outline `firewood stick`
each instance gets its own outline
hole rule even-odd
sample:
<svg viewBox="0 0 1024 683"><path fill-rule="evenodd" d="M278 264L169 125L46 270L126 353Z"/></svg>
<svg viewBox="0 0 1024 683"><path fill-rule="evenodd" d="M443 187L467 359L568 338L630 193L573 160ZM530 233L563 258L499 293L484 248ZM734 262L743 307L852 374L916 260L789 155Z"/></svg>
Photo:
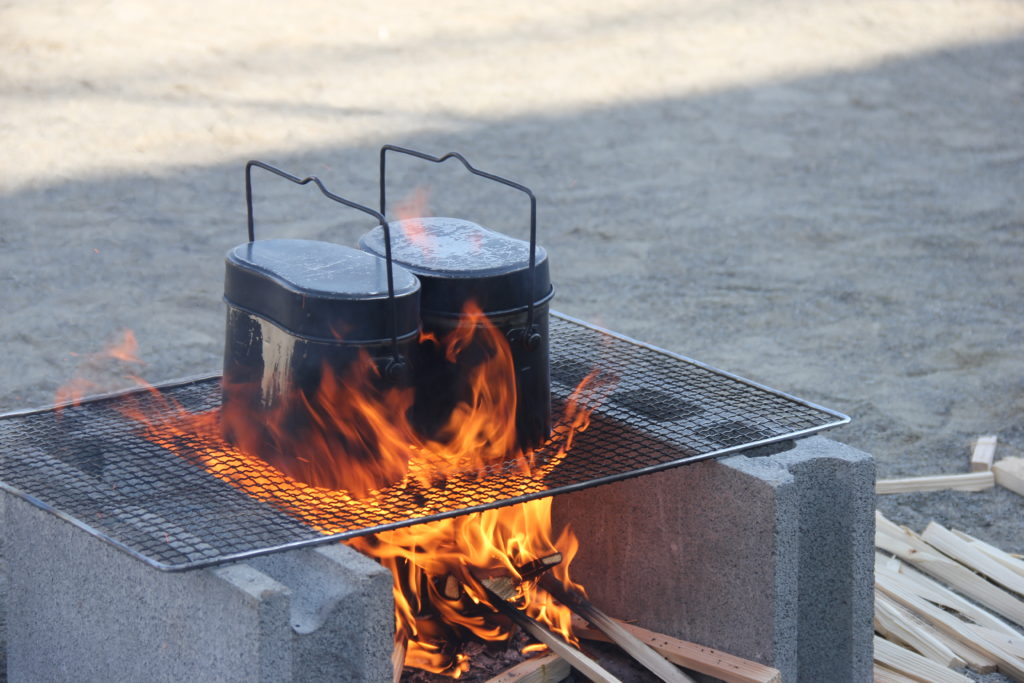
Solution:
<svg viewBox="0 0 1024 683"><path fill-rule="evenodd" d="M897 605L876 589L875 596L874 623L876 631L891 641L909 646L925 657L949 668L963 667L966 662L955 654L950 648L929 632L921 628Z"/></svg>
<svg viewBox="0 0 1024 683"><path fill-rule="evenodd" d="M874 642L874 661L892 669L898 673L915 680L931 683L970 683L970 679L922 656L879 637L875 635Z"/></svg>
<svg viewBox="0 0 1024 683"><path fill-rule="evenodd" d="M1024 625L1024 602L978 575L963 565L945 555L924 541L919 535L904 527L898 527L876 511L876 536L875 545L943 581L962 593L1017 624Z"/></svg>
<svg viewBox="0 0 1024 683"><path fill-rule="evenodd" d="M622 627L653 648L670 661L684 668L719 679L728 683L781 683L781 674L777 669L711 648L680 640L617 620ZM607 635L585 623L583 619L579 617L579 624L574 623L574 632L587 639L612 642Z"/></svg>
<svg viewBox="0 0 1024 683"><path fill-rule="evenodd" d="M612 619L587 600L584 596L573 590L567 589L554 577L547 575L541 579L540 586L565 605L604 633L639 663L667 683L694 683L693 679L679 671L679 669Z"/></svg>
<svg viewBox="0 0 1024 683"><path fill-rule="evenodd" d="M568 677L571 667L565 660L555 654L551 653L533 658L520 663L490 679L485 683L558 683Z"/></svg>
<svg viewBox="0 0 1024 683"><path fill-rule="evenodd" d="M975 549L968 543L938 523L931 521L921 536L929 544L976 572L1001 585L1014 593L1024 595L1024 578L991 558L986 554Z"/></svg>
<svg viewBox="0 0 1024 683"><path fill-rule="evenodd" d="M957 529L952 529L952 533L963 540L969 543L971 547L985 554L1022 577L1024 577L1024 561L1015 556Z"/></svg>
<svg viewBox="0 0 1024 683"><path fill-rule="evenodd" d="M983 637L968 624L947 612L904 590L890 577L876 573L876 587L892 599L953 637L958 638L997 662L999 671L1012 678L1024 681L1024 661L1008 652L1003 648Z"/></svg>
<svg viewBox="0 0 1024 683"><path fill-rule="evenodd" d="M450 600L458 600L462 593L461 584L453 574L447 575L443 584L441 592L444 597Z"/></svg>
<svg viewBox="0 0 1024 683"><path fill-rule="evenodd" d="M591 680L601 683L622 683L618 679L588 657L535 620L516 608L488 586L489 580L480 580L481 584L485 590L490 603L533 637L546 645L574 668Z"/></svg>
<svg viewBox="0 0 1024 683"><path fill-rule="evenodd" d="M873 667L873 683L920 683L914 679L910 678L888 668L875 663Z"/></svg>
<svg viewBox="0 0 1024 683"><path fill-rule="evenodd" d="M977 623L1002 633L1016 636L1019 631L994 614L966 600L936 581L895 558L880 559L880 555L876 553L875 572L876 579L883 576L889 578L901 588L911 594L959 613ZM894 559L896 563L895 568L889 565Z"/></svg>
<svg viewBox="0 0 1024 683"><path fill-rule="evenodd" d="M997 671L999 662L966 643L948 634L933 628L932 635L941 641L966 663L967 667L980 674L985 674Z"/></svg>
<svg viewBox="0 0 1024 683"><path fill-rule="evenodd" d="M561 563L563 559L562 553L556 552L551 555L534 560L522 566L517 568L519 574L522 581L528 581L538 577L550 569Z"/></svg>
<svg viewBox="0 0 1024 683"><path fill-rule="evenodd" d="M1024 458L1016 457L1007 457L996 462L993 466L993 470L996 481L999 485L1012 491L1024 497Z"/></svg>
<svg viewBox="0 0 1024 683"><path fill-rule="evenodd" d="M393 683L399 683L403 670L407 647L407 640L403 637L396 640L392 655L393 679Z"/></svg>
<svg viewBox="0 0 1024 683"><path fill-rule="evenodd" d="M978 491L993 487L996 482L996 475L989 471L981 471L961 474L937 475L904 478L884 479L877 480L875 490L878 495L913 492L948 490Z"/></svg>
<svg viewBox="0 0 1024 683"><path fill-rule="evenodd" d="M974 444L970 460L970 468L972 472L987 471L991 470L998 439L996 435L987 435L978 437Z"/></svg>

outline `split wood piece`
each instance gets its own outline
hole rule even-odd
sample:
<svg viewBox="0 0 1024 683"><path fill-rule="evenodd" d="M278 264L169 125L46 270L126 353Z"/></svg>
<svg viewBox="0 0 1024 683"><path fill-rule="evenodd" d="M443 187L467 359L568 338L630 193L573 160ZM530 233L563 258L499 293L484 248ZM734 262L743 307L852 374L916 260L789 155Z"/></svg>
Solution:
<svg viewBox="0 0 1024 683"><path fill-rule="evenodd" d="M888 668L875 663L873 670L873 683L919 683L914 679L910 678Z"/></svg>
<svg viewBox="0 0 1024 683"><path fill-rule="evenodd" d="M571 668L567 662L556 654L551 653L524 661L510 668L498 675L488 680L487 683L559 683L569 676Z"/></svg>
<svg viewBox="0 0 1024 683"><path fill-rule="evenodd" d="M975 441L970 460L970 468L972 472L990 471L992 467L997 443L997 435L987 435L978 437Z"/></svg>
<svg viewBox="0 0 1024 683"><path fill-rule="evenodd" d="M994 614L966 600L941 584L903 563L897 558L891 558L876 553L875 574L888 576L905 590L916 596L946 608L957 612L975 622L1002 633L1010 635L1017 635L1019 631ZM894 560L897 566L891 566Z"/></svg>
<svg viewBox="0 0 1024 683"><path fill-rule="evenodd" d="M953 668L965 665L979 673L990 673L997 670L997 662L966 643L939 630L907 608L890 600L889 604L922 633L933 638L952 651L963 662L959 664L949 664ZM981 628L975 624L973 628ZM925 656L929 655L918 650ZM879 590L875 594L881 594Z"/></svg>
<svg viewBox="0 0 1024 683"><path fill-rule="evenodd" d="M888 576L876 574L876 586L893 600L905 606L943 631L965 642L997 662L997 667L1000 672L1018 681L1024 681L1024 660L1014 656L1003 648L985 639L974 629L972 624L965 623L951 614L904 590Z"/></svg>
<svg viewBox="0 0 1024 683"><path fill-rule="evenodd" d="M970 679L922 656L875 635L874 642L874 661L892 669L898 673L914 680L926 683L970 683Z"/></svg>
<svg viewBox="0 0 1024 683"><path fill-rule="evenodd" d="M445 579L441 590L442 594L446 599L454 601L459 599L462 594L461 582L452 574L448 574Z"/></svg>
<svg viewBox="0 0 1024 683"><path fill-rule="evenodd" d="M732 655L712 648L677 639L617 620L618 624L673 663L687 669L730 683L781 683L781 674L777 669ZM597 629L587 625L581 619L573 625L574 633L586 639L612 642L608 636Z"/></svg>
<svg viewBox="0 0 1024 683"><path fill-rule="evenodd" d="M591 680L601 683L622 683L598 664L535 620L511 604L490 586L499 583L491 579L478 579L487 593L490 603L534 638L548 646L553 652L561 657L572 667ZM505 592L504 586L497 585L498 590Z"/></svg>
<svg viewBox="0 0 1024 683"><path fill-rule="evenodd" d="M560 581L547 574L541 579L540 586L576 614L587 620L591 624L604 633L617 645L626 652L638 663L667 683L694 683L693 679L679 671L677 667L625 629L616 621L600 610L576 590L565 588Z"/></svg>
<svg viewBox="0 0 1024 683"><path fill-rule="evenodd" d="M974 625L973 630L978 633L980 637L984 638L990 642L1003 648L1008 652L1020 658L1024 658L1024 633L1014 636L1009 635L992 630L982 626Z"/></svg>
<svg viewBox="0 0 1024 683"><path fill-rule="evenodd" d="M402 676L407 647L407 640L404 637L395 643L392 655L393 679L393 683L399 683Z"/></svg>
<svg viewBox="0 0 1024 683"><path fill-rule="evenodd" d="M966 662L926 629L920 627L913 618L908 616L905 611L879 591L875 591L874 620L875 630L891 641L908 646L925 657L947 668L955 668L965 666Z"/></svg>
<svg viewBox="0 0 1024 683"><path fill-rule="evenodd" d="M1012 491L1024 497L1024 458L1016 457L1008 457L998 461L992 466L996 481L999 485Z"/></svg>
<svg viewBox="0 0 1024 683"><path fill-rule="evenodd" d="M992 471L983 471L960 474L923 476L919 477L883 479L876 481L876 495L888 494L948 490L971 491L980 491L993 487L996 482L996 478Z"/></svg>
<svg viewBox="0 0 1024 683"><path fill-rule="evenodd" d="M978 673L984 674L996 672L998 667L998 661L988 656L964 642L944 632L931 629L932 634L951 649L959 657L965 661L967 667Z"/></svg>
<svg viewBox="0 0 1024 683"><path fill-rule="evenodd" d="M976 574L969 569L943 554L924 541L919 535L904 527L897 527L898 531L891 531L892 524L876 511L876 546L893 554L927 573L940 579L952 587L1018 624L1024 625L1024 602Z"/></svg>
<svg viewBox="0 0 1024 683"><path fill-rule="evenodd" d="M1017 633L1014 629L996 617L951 592L922 574L904 565L896 558L889 558L876 554L876 576L884 575L911 594L965 615L971 614L976 622L981 620L996 626L1001 630L985 629L993 633L1004 635ZM947 646L971 668L979 673L990 673L996 670L998 662L959 639L937 629L931 624L904 606L892 602L901 612L921 629ZM898 567L891 567L893 559ZM900 571L909 573L900 575Z"/></svg>
<svg viewBox="0 0 1024 683"><path fill-rule="evenodd" d="M1024 577L1024 560L976 538L956 529L951 529L952 533L971 544L971 546L984 553L1001 564L1022 577Z"/></svg>
<svg viewBox="0 0 1024 683"><path fill-rule="evenodd" d="M516 567L521 581L528 581L537 578L549 570L562 562L564 556L559 551L551 555L534 560L520 567Z"/></svg>
<svg viewBox="0 0 1024 683"><path fill-rule="evenodd" d="M1024 577L1017 574L982 552L972 548L970 543L962 539L938 523L931 521L921 536L924 540L937 549L968 567L1007 589L1020 595L1024 595Z"/></svg>

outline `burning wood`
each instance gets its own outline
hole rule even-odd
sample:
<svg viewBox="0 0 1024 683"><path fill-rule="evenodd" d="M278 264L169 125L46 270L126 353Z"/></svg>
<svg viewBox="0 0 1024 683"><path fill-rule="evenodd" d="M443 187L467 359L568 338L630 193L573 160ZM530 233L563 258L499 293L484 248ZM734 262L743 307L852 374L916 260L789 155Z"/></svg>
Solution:
<svg viewBox="0 0 1024 683"><path fill-rule="evenodd" d="M555 597L606 635L647 669L667 683L693 683L693 679L683 674L663 657L589 602L577 589L567 588L545 576L541 581L541 586Z"/></svg>
<svg viewBox="0 0 1024 683"><path fill-rule="evenodd" d="M609 673L599 665L511 604L507 600L515 595L516 589L511 580L506 577L495 579L485 579L480 582L485 589L492 605L502 613L510 617L514 622L539 641L545 644L574 668L591 680L606 683L620 683L618 679Z"/></svg>
<svg viewBox="0 0 1024 683"><path fill-rule="evenodd" d="M705 674L729 683L781 683L781 674L777 669L708 647L680 640L630 624L615 620L622 628L652 648L672 663L695 672ZM580 620L574 623L574 633L585 639L612 642L607 635Z"/></svg>
<svg viewBox="0 0 1024 683"><path fill-rule="evenodd" d="M527 576L540 578L540 586L578 615L593 624L610 640L627 652L633 659L667 683L692 683L692 679L681 672L662 656L593 605L574 587L566 587L551 575L544 575L547 569L558 565L562 559L560 553L536 560L518 569L519 581L505 574L480 580L497 608L511 617L522 627L568 661L571 665L595 680L607 680L603 677L593 678L598 672L588 672L589 667L596 665L577 650L550 633L539 633L534 625L519 618L522 614L508 601L515 597Z"/></svg>

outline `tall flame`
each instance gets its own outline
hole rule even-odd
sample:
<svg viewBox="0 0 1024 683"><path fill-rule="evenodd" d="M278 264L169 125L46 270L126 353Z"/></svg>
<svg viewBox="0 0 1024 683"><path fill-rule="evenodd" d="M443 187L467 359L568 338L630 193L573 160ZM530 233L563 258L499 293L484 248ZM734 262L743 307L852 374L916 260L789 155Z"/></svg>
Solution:
<svg viewBox="0 0 1024 683"><path fill-rule="evenodd" d="M358 439L378 455L372 462L347 458L325 428L317 439L289 434L283 414L253 425L242 411L188 412L152 387L149 401L123 402L122 412L141 423L144 437L202 466L213 475L327 534L344 532L336 520L355 517L382 525L396 522L387 511L400 509L410 520L459 505L478 506L480 477L493 465L503 464L502 487L505 496L544 493L544 478L564 460L575 434L589 425L589 413L578 399L595 393L589 375L566 404L558 428L546 446L543 463L517 446L515 427L515 370L507 340L476 306L469 305L458 328L442 338L424 337L423 344L438 344L452 363L473 356L466 368L466 396L452 412L442 430L426 439L409 424L412 391L376 382L376 364L366 355L342 377L325 371L315 394L303 399L311 415L349 439ZM518 579L529 564L560 552L563 561L552 572L565 585L571 585L569 567L578 544L570 528L553 537L550 497L383 532L347 541L348 545L376 559L393 572L397 638L406 642L406 665L458 677L469 668L469 659L459 648L467 639L506 640L513 634L513 625L490 605L478 577L500 575ZM267 430L315 473L318 468L340 469L347 488L319 488L293 479L253 454ZM531 616L572 640L569 612L531 580L520 582L515 602ZM221 437L221 420L233 426L237 448L227 445ZM258 386L225 387L230 392L260 391Z"/></svg>

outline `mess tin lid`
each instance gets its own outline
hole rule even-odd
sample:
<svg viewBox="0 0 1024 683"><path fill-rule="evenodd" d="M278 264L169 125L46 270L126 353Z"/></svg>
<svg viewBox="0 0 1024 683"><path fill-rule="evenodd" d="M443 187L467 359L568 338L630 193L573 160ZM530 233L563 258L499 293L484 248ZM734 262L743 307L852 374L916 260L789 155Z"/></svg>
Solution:
<svg viewBox="0 0 1024 683"><path fill-rule="evenodd" d="M389 222L393 262L418 275L422 285L421 308L426 314L459 315L468 300L475 300L485 313L497 313L525 308L531 301L537 303L548 299L552 292L546 251L539 244L536 249L535 282L531 292L529 259L530 243L489 230L469 221L442 217L426 217ZM385 252L383 226L378 226L360 238L360 245L363 250L382 257Z"/></svg>
<svg viewBox="0 0 1024 683"><path fill-rule="evenodd" d="M317 241L288 239L272 239L244 243L230 250L226 257L225 298L230 304L265 318L298 336L329 341L365 343L390 340L391 320L385 261L371 254L338 244ZM420 283L408 270L395 266L393 272L398 327L396 337L401 338L418 332Z"/></svg>

